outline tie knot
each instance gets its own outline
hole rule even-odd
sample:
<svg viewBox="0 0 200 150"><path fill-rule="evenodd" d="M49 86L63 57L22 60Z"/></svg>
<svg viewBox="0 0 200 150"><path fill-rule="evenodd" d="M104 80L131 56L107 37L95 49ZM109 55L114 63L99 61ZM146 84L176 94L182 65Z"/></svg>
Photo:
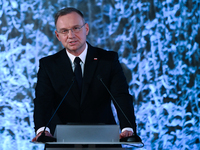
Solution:
<svg viewBox="0 0 200 150"><path fill-rule="evenodd" d="M76 57L74 61L76 65L77 64L80 64L81 59L78 57Z"/></svg>

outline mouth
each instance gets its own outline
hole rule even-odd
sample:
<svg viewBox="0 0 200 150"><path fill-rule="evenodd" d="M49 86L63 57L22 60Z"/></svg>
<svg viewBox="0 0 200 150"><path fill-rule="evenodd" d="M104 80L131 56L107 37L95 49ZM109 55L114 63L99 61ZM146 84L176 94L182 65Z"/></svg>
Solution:
<svg viewBox="0 0 200 150"><path fill-rule="evenodd" d="M69 44L71 46L75 45L77 41L70 41Z"/></svg>
<svg viewBox="0 0 200 150"><path fill-rule="evenodd" d="M71 41L68 43L72 44L77 42L76 41Z"/></svg>

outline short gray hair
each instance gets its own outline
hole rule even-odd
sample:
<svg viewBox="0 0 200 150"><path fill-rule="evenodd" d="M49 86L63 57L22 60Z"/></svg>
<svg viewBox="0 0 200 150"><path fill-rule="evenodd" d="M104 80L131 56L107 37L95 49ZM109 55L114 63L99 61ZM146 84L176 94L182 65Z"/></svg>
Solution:
<svg viewBox="0 0 200 150"><path fill-rule="evenodd" d="M71 7L67 7L65 8L64 8L60 10L56 13L54 19L55 17L55 27L57 22L57 21L60 16L63 16L68 14L72 12L75 12L81 16L84 22L85 22L84 17L82 12L75 8Z"/></svg>

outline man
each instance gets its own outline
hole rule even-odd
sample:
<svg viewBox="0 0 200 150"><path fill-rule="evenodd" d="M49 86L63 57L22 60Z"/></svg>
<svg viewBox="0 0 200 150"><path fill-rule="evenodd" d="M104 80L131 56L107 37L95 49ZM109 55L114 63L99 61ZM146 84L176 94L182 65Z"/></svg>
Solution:
<svg viewBox="0 0 200 150"><path fill-rule="evenodd" d="M80 58L80 62L82 74L81 82L76 79L74 84L57 112L57 116L62 124L73 123L93 123L116 124L115 120L112 113L111 104L111 99L109 93L103 85L99 78L105 83L124 112L130 121L131 125L124 116L117 106L116 107L122 133L120 134L120 138L131 136L136 130L134 111L132 103L132 97L128 91L128 85L119 62L117 52L107 51L92 46L86 42L86 37L89 32L89 26L85 21L81 12L74 8L65 8L56 13L55 20L56 30L55 32L56 36L65 48L54 55L43 58L40 61L40 67L38 73L38 79L36 87L36 97L34 100L34 120L36 133L36 137L31 140L36 141L43 131L52 114L52 110L55 110L69 88L72 82L76 69L76 63L73 61L78 57ZM52 136L50 128L52 127L49 125L45 132L46 136Z"/></svg>

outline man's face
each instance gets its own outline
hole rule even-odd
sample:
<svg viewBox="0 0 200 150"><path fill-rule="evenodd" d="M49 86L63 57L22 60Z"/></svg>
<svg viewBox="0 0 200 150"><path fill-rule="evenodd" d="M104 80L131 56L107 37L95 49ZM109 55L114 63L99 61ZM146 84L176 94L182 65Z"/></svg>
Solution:
<svg viewBox="0 0 200 150"><path fill-rule="evenodd" d="M61 16L59 17L56 24L57 31L55 31L56 36L58 39L67 50L70 53L77 56L81 54L85 48L86 44L86 36L87 36L89 31L89 27L87 23L84 26L84 22L81 16L75 12L72 12L68 14L63 16ZM83 27L76 33L71 30L69 30L69 33L63 34L59 32L67 29L71 29L75 27Z"/></svg>

